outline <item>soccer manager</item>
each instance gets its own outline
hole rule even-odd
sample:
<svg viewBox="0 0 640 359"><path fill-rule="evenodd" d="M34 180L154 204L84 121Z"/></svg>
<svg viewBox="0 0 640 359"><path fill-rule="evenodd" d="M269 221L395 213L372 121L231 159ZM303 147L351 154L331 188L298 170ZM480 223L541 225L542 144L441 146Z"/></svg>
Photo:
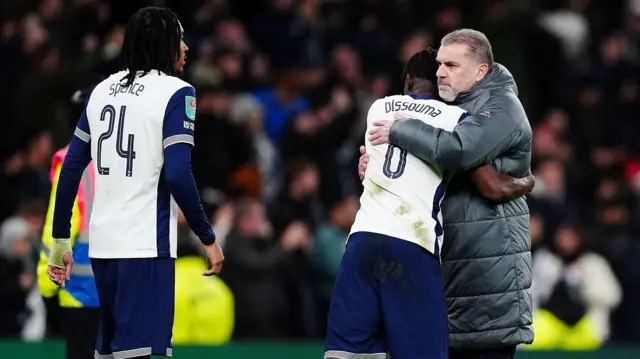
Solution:
<svg viewBox="0 0 640 359"><path fill-rule="evenodd" d="M380 122L369 138L373 143L389 143L405 150L426 162L457 173L448 185L443 204L444 239L441 258L448 307L451 359L489 358L493 359L514 358L517 344L532 343L534 336L532 326L531 262L528 206L524 197L502 203L491 202L481 196L466 171L491 162L501 172L516 177L524 177L530 169L532 131L524 110L518 98L515 81L506 68L493 62L491 46L485 35L475 30L464 29L452 32L443 38L437 56L439 66L437 74L439 95L447 102L461 107L471 114L457 125L452 133L433 127L415 119Z"/></svg>

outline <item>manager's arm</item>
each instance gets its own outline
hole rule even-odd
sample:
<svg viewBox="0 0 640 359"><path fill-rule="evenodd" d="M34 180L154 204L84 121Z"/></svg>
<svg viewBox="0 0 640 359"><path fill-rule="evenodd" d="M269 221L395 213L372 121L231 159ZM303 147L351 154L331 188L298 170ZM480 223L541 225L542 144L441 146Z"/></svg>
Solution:
<svg viewBox="0 0 640 359"><path fill-rule="evenodd" d="M194 143L195 111L195 104L191 105L188 101L195 101L195 92L192 87L188 86L179 90L171 97L166 109L163 130L163 142L165 161L165 178L168 188L184 215L190 227L204 245L212 245L215 241L215 235L201 203L198 189L191 169L191 149ZM187 111L188 107L193 105L193 112Z"/></svg>
<svg viewBox="0 0 640 359"><path fill-rule="evenodd" d="M450 169L459 170L468 170L488 163L507 150L520 134L520 125L521 119L516 119L495 104L493 104L480 115L472 115L459 122L452 132L436 128L416 119L403 119L394 122L391 128L389 139L391 144L404 149L419 158L429 163Z"/></svg>

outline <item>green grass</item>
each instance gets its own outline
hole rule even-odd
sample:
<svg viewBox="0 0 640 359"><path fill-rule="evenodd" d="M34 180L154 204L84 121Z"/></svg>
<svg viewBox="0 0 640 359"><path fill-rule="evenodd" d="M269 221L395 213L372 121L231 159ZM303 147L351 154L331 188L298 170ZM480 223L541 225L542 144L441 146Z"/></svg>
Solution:
<svg viewBox="0 0 640 359"><path fill-rule="evenodd" d="M203 358L222 359L321 359L323 354L323 343L235 343L220 347L174 347L174 359L199 359ZM34 343L30 343L15 341L0 341L0 359L64 359L64 344L59 341L49 341ZM517 359L640 359L640 348L614 348L591 352L545 352L519 351L516 356Z"/></svg>

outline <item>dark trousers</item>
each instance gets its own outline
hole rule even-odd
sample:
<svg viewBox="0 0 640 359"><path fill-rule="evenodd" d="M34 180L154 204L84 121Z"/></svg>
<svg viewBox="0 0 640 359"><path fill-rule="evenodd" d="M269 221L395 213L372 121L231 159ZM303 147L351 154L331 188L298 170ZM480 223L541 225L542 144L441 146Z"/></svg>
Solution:
<svg viewBox="0 0 640 359"><path fill-rule="evenodd" d="M515 359L516 346L509 346L507 347L498 348L492 349L458 349L450 348L449 355L449 359Z"/></svg>
<svg viewBox="0 0 640 359"><path fill-rule="evenodd" d="M61 308L61 326L66 345L66 359L90 359L94 358L95 350L99 324L99 312L97 308Z"/></svg>

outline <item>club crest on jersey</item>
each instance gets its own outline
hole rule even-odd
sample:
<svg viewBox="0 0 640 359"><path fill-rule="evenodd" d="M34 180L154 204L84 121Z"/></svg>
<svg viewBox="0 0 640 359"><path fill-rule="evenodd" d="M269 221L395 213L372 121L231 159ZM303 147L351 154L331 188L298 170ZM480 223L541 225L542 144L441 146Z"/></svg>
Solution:
<svg viewBox="0 0 640 359"><path fill-rule="evenodd" d="M195 121L196 111L196 98L192 96L185 96L185 109L187 117L192 121Z"/></svg>

